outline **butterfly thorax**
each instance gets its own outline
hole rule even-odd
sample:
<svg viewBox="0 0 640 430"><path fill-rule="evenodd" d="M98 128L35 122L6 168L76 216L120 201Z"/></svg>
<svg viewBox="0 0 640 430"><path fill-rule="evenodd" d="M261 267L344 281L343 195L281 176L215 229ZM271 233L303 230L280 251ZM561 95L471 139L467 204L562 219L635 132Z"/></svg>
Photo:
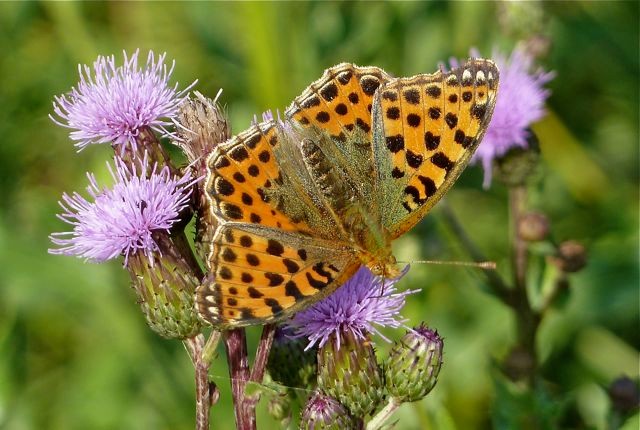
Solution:
<svg viewBox="0 0 640 430"><path fill-rule="evenodd" d="M391 241L387 232L382 223L382 218L373 195L371 186L374 170L370 139L360 130L346 134L339 142L322 130L311 128L293 134L289 133L291 138L297 138L304 165L314 185L318 199L322 202L323 210L334 223L328 234L333 235L341 242L348 244L354 250L362 264L368 267L377 275L388 277L394 277L400 274L394 257L391 252Z"/></svg>

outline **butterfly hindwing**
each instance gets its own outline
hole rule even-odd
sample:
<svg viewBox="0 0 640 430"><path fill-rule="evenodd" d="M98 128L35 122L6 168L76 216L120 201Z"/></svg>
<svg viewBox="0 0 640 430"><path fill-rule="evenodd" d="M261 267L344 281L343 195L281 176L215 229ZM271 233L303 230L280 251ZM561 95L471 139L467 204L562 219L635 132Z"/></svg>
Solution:
<svg viewBox="0 0 640 430"><path fill-rule="evenodd" d="M412 228L453 184L475 151L489 122L495 105L498 83L498 72L494 63L488 60L470 60L463 65L449 72L438 72L434 74L395 79L379 88L374 101L373 117L374 129L373 144L375 165L377 170L378 196L383 215L383 224L388 230L392 240Z"/></svg>
<svg viewBox="0 0 640 430"><path fill-rule="evenodd" d="M213 238L210 279L198 289L197 304L200 315L206 320L219 327L241 326L278 320L309 303L327 295L344 282L356 271L360 264L348 246L340 247L334 242L323 241L304 235L256 225L230 222L220 226Z"/></svg>

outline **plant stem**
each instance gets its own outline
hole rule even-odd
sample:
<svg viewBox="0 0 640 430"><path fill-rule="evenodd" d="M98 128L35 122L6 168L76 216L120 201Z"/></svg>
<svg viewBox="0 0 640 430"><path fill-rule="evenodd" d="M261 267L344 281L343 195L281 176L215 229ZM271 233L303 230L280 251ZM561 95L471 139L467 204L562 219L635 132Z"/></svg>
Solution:
<svg viewBox="0 0 640 430"><path fill-rule="evenodd" d="M213 329L203 349L202 354L202 359L207 363L211 363L213 360L215 352L221 336L221 332L219 330Z"/></svg>
<svg viewBox="0 0 640 430"><path fill-rule="evenodd" d="M383 409L382 409L375 415L372 418L366 425L366 430L376 430L380 429L391 416L398 408L402 404L395 398L391 396L387 402Z"/></svg>
<svg viewBox="0 0 640 430"><path fill-rule="evenodd" d="M514 284L516 289L526 291L527 248L525 243L520 236L518 230L518 224L523 214L526 202L526 189L522 185L509 188L510 223L511 227L512 262L513 268Z"/></svg>
<svg viewBox="0 0 640 430"><path fill-rule="evenodd" d="M245 393L246 386L249 381L261 383L263 378L270 349L273 342L275 331L275 325L269 324L264 326L256 354L255 360L251 370L249 370L245 330L241 328L224 332L232 390L236 420L236 426L238 430L256 430L256 406L261 397L259 392L250 396Z"/></svg>
<svg viewBox="0 0 640 430"><path fill-rule="evenodd" d="M205 344L204 336L201 333L192 338L189 338L184 341L195 368L196 408L196 430L209 430L209 419L211 403L211 387L208 378L209 362L202 360L202 354Z"/></svg>
<svg viewBox="0 0 640 430"><path fill-rule="evenodd" d="M461 243L473 260L477 262L481 262L488 261L486 257L475 244L467 234L461 223L449 205L444 202L440 202L440 207L446 222L451 230ZM506 303L510 301L511 292L509 287L499 274L494 269L482 269L483 272L493 293Z"/></svg>
<svg viewBox="0 0 640 430"><path fill-rule="evenodd" d="M246 384L250 377L245 330L242 328L228 330L224 332L224 338L226 347L229 370L236 422L236 426L237 430L256 430L255 407L251 407L251 402L246 402L245 390Z"/></svg>
<svg viewBox="0 0 640 430"><path fill-rule="evenodd" d="M250 381L261 383L265 373L267 361L275 333L275 324L268 324L264 326L254 362L251 371Z"/></svg>
<svg viewBox="0 0 640 430"><path fill-rule="evenodd" d="M518 230L518 223L523 214L526 203L526 189L522 184L509 188L509 198L511 233L511 256L513 271L513 278L514 286L509 304L513 309L516 317L518 345L531 361L531 365L523 376L531 387L536 370L537 364L535 346L536 334L540 320L540 316L532 310L528 295L526 279L527 271L527 244L520 236Z"/></svg>

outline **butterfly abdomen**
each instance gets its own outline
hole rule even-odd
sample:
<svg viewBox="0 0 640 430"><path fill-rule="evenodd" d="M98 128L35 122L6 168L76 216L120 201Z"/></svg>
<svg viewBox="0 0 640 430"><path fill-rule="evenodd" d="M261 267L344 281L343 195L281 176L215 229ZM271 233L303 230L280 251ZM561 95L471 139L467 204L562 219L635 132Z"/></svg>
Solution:
<svg viewBox="0 0 640 430"><path fill-rule="evenodd" d="M342 214L346 209L355 196L354 191L347 181L339 166L337 166L328 159L316 141L312 139L304 139L301 143L302 155L307 168L322 195L325 199L332 211L338 214Z"/></svg>

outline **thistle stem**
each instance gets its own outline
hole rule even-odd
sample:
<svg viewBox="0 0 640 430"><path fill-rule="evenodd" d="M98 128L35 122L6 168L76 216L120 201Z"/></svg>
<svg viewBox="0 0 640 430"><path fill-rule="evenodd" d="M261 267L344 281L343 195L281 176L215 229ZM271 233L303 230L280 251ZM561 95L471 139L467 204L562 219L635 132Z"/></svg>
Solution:
<svg viewBox="0 0 640 430"><path fill-rule="evenodd" d="M249 369L247 351L246 335L243 328L235 329L224 332L224 338L227 349L227 356L231 381L236 421L237 430L256 430L256 406L260 398L259 392L251 396L246 395L245 389L248 381L261 383L266 369L266 365L270 349L273 342L275 331L275 325L268 324L264 326L258 347L255 360L251 370Z"/></svg>
<svg viewBox="0 0 640 430"><path fill-rule="evenodd" d="M516 289L526 291L527 247L525 242L520 236L518 230L518 224L523 214L526 202L526 189L522 186L514 186L509 189L510 220L511 228L512 262L513 268L514 284Z"/></svg>
<svg viewBox="0 0 640 430"><path fill-rule="evenodd" d="M441 201L440 206L445 221L455 236L456 236L472 259L477 262L483 262L488 261L486 257L468 235L461 223L449 205ZM499 274L494 269L482 269L483 272L493 293L507 304L510 300L511 292L509 287Z"/></svg>
<svg viewBox="0 0 640 430"><path fill-rule="evenodd" d="M203 349L202 354L202 360L207 363L211 363L214 357L215 351L219 343L221 336L221 332L215 329L211 333Z"/></svg>
<svg viewBox="0 0 640 430"><path fill-rule="evenodd" d="M268 324L264 326L254 362L251 371L250 381L261 383L266 369L266 365L270 350L274 339L275 331L275 324Z"/></svg>
<svg viewBox="0 0 640 430"><path fill-rule="evenodd" d="M241 328L229 330L224 332L224 339L226 347L229 370L236 422L236 426L237 430L256 430L255 406L252 406L245 395L245 388L250 376L248 360L246 337L245 330Z"/></svg>
<svg viewBox="0 0 640 430"><path fill-rule="evenodd" d="M372 418L366 425L366 430L376 430L380 429L399 407L402 404L396 398L392 397L387 401L387 404L375 415Z"/></svg>
<svg viewBox="0 0 640 430"><path fill-rule="evenodd" d="M536 333L540 322L540 316L531 307L528 295L526 279L528 254L526 242L520 236L518 232L518 223L524 212L527 196L526 189L522 184L509 188L509 199L511 234L511 255L514 287L512 291L511 300L507 303L513 308L516 319L518 346L528 357L531 363L523 377L531 387L537 367L537 360L535 348Z"/></svg>
<svg viewBox="0 0 640 430"><path fill-rule="evenodd" d="M196 430L209 430L209 422L210 408L212 404L211 399L212 388L208 379L209 362L202 360L202 354L205 344L204 336L200 333L194 337L186 339L184 342L194 365L195 371L196 405Z"/></svg>

